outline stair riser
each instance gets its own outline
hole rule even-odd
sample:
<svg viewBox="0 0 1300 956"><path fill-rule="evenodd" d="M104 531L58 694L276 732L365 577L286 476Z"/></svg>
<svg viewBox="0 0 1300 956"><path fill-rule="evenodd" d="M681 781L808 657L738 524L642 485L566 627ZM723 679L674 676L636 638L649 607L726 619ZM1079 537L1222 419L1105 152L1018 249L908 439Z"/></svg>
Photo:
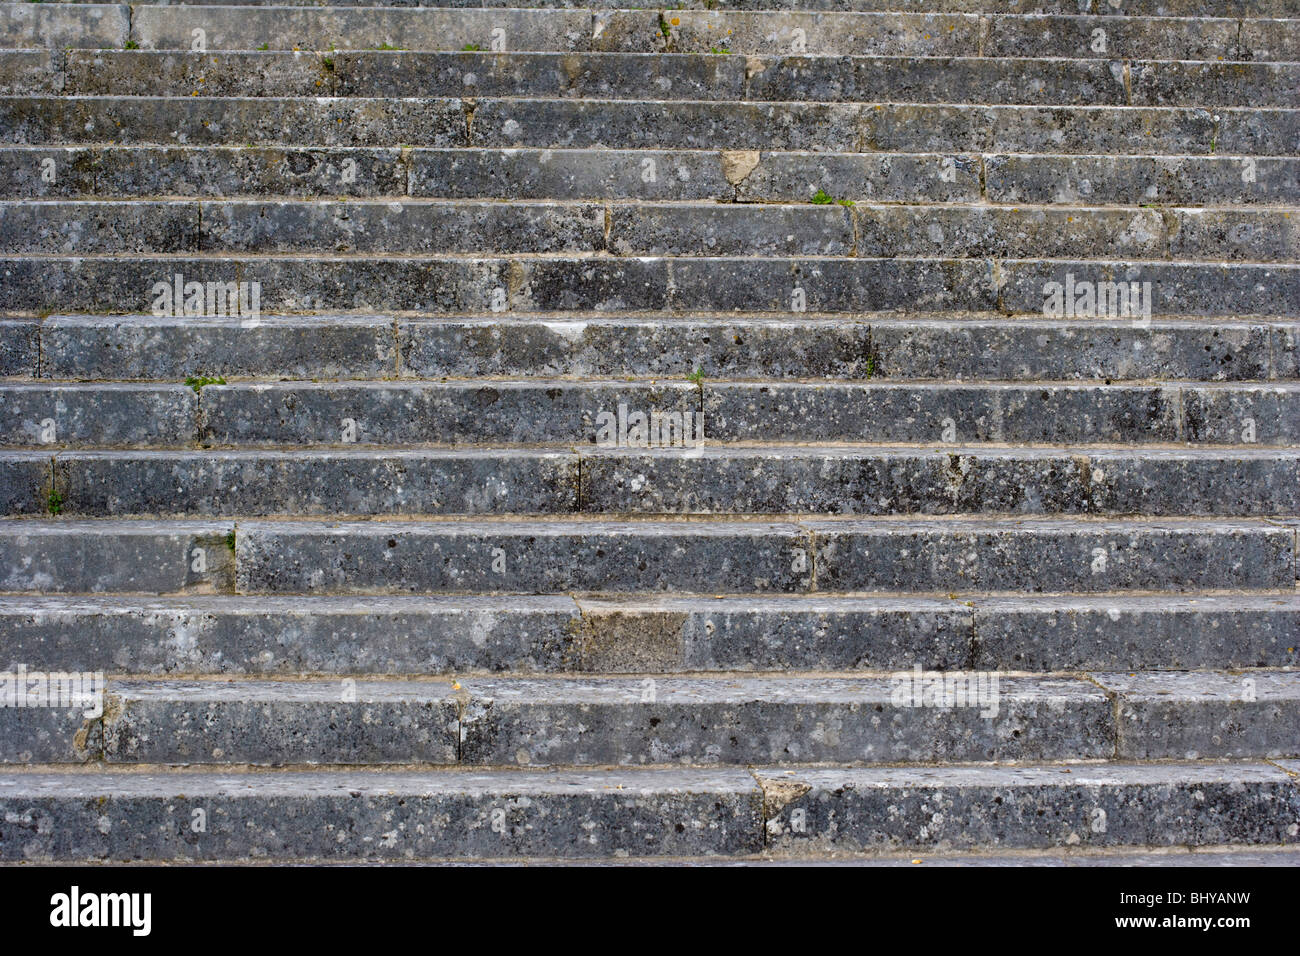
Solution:
<svg viewBox="0 0 1300 956"><path fill-rule="evenodd" d="M1108 775L1077 767L1071 775L1045 773L1020 786L989 780L983 783L946 782L935 772L905 784L878 782L877 775L808 771L787 780L813 783L812 789L784 807L768 823L769 847L776 852L860 851L902 847L968 849L979 846L1028 847L1042 846L1205 845L1220 843L1294 843L1294 826L1300 807L1300 790L1290 778L1265 776L1245 786L1236 781L1192 780L1154 784L1124 781L1071 783L1071 777L1103 778Z"/></svg>
<svg viewBox="0 0 1300 956"><path fill-rule="evenodd" d="M52 474L61 514L106 517L136 515L191 516L471 515L658 514L952 514L1242 516L1285 515L1300 512L1300 460L1291 452L1245 458L1130 455L982 455L964 449L950 453L822 454L787 451L690 459L673 456L603 455L481 453L468 457L433 453L290 456L178 453L156 456L60 454L52 458L24 453L0 455L0 473L8 479L8 515L46 513Z"/></svg>
<svg viewBox="0 0 1300 956"><path fill-rule="evenodd" d="M826 599L752 607L754 600L678 602L658 606L583 599L510 597L505 599L386 599L382 605L351 599L342 607L320 599L290 607L265 599L246 609L170 599L143 604L118 601L57 603L8 598L0 607L0 634L6 651L0 667L81 672L287 676L299 674L386 675L492 672L629 673L907 670L919 663L925 670L1054 671L1295 667L1300 661L1300 606L1280 598L1158 599L1145 603L1126 598L1075 600L1068 605L976 599L966 603L927 599L860 601L854 608Z"/></svg>
<svg viewBox="0 0 1300 956"><path fill-rule="evenodd" d="M684 380L698 368L706 383L733 378L930 379L1053 381L1150 379L1210 381L1293 380L1300 378L1300 326L1157 322L1145 330L1111 323L1014 321L998 322L768 320L739 318L729 321L591 319L585 316L553 323L524 319L415 320L329 316L325 317L273 317L253 328L243 328L237 319L168 318L69 318L0 322L0 374L57 379L180 380L199 371L242 377L305 379L534 377L569 376L604 378L628 375Z"/></svg>
<svg viewBox="0 0 1300 956"><path fill-rule="evenodd" d="M1036 60L963 58L769 57L709 56L619 55L343 52L311 56L272 52L231 52L215 58L199 53L100 50L93 52L0 51L0 96L37 94L183 96L199 91L208 96L481 96L643 98L651 91L660 99L705 100L920 102L1003 104L1173 106L1290 106L1298 79L1294 63L1232 63L1142 60L1128 64L1128 76L1119 60Z"/></svg>
<svg viewBox="0 0 1300 956"><path fill-rule="evenodd" d="M1300 259L1300 220L1295 210L1107 209L948 207L825 204L808 206L596 204L286 203L247 202L63 203L0 203L0 252L68 254L267 252L489 254L606 253L618 256L794 256L1063 258L1210 259L1285 262Z"/></svg>
<svg viewBox="0 0 1300 956"><path fill-rule="evenodd" d="M339 311L411 311L433 313L620 311L746 311L787 315L794 311L861 314L887 311L990 312L1043 316L1049 313L1052 284L1064 289L1068 282L1150 282L1151 316L1204 315L1238 318L1245 315L1294 315L1300 298L1300 265L1281 264L1121 261L922 259L563 258L307 257L131 258L12 257L0 259L0 270L12 284L11 311L138 313L159 305L155 286L183 275L185 282L260 283L260 312ZM1114 318L1129 324L1143 317L1118 314Z"/></svg>
<svg viewBox="0 0 1300 956"><path fill-rule="evenodd" d="M526 200L581 199L808 201L819 189L842 198L891 202L972 202L981 199L981 157L973 155L836 155L764 151L757 166L734 187L725 176L720 153L703 151L411 149L406 156L398 149L323 148L0 147L0 194L10 198L167 195L412 196ZM1300 160L1289 157L1251 157L1253 180L1242 158L1194 156L1162 157L1118 156L992 155L984 157L984 194L990 202L1053 204L1288 204L1300 193ZM57 162L54 182L41 178L41 162L49 157Z"/></svg>
<svg viewBox="0 0 1300 956"><path fill-rule="evenodd" d="M1181 108L982 106L885 104L747 103L517 99L481 99L470 112L467 102L451 99L158 98L144 111L136 97L2 97L0 117L10 128L12 145L172 145L180 136L189 145L397 146L413 143L428 147L567 148L616 145L620 148L927 152L965 152L1169 154L1296 155L1300 110L1225 108L1213 112Z"/></svg>

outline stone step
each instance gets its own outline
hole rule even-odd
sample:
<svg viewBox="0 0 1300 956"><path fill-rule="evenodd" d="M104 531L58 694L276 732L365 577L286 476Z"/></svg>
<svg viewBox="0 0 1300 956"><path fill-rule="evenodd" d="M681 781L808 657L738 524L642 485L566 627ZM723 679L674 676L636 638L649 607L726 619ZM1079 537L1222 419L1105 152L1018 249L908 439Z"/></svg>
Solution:
<svg viewBox="0 0 1300 956"><path fill-rule="evenodd" d="M812 849L867 850L924 845L949 848L1126 845L1162 846L1246 843L1294 843L1300 787L1296 784L1297 761L1282 761L1275 764L1117 764L1027 767L840 768L754 771L767 799L767 847L774 852L805 852Z"/></svg>
<svg viewBox="0 0 1300 956"><path fill-rule="evenodd" d="M1138 324L1153 316L1295 316L1300 298L1300 264L1214 261L800 257L627 257L518 254L510 257L404 255L391 253L174 256L133 255L64 257L40 255L0 257L7 309L14 313L97 312L176 314L177 302L198 314L257 318L261 312L413 312L441 315L487 312L752 312L759 313L986 312L1043 317L1092 318ZM204 284L203 302L190 286Z"/></svg>
<svg viewBox="0 0 1300 956"><path fill-rule="evenodd" d="M1049 597L844 596L840 595L709 597L644 596L490 596L280 597L219 595L158 598L21 596L0 598L0 668L66 672L279 676L310 675L437 675L513 671L521 673L627 673L843 671L956 670L1067 672L1094 670L1293 668L1300 664L1300 593L1269 595L1158 594Z"/></svg>
<svg viewBox="0 0 1300 956"><path fill-rule="evenodd" d="M840 101L1001 104L1165 106L1296 106L1300 65L1287 62L1202 62L1182 60L1091 60L967 57L819 56L749 57L683 53L613 54L346 51L317 55L275 51L239 51L216 56L188 51L113 50L79 51L0 50L0 93L7 95L64 94L69 95L279 97L309 96L416 97L445 96L646 98L697 100Z"/></svg>
<svg viewBox="0 0 1300 956"><path fill-rule="evenodd" d="M694 150L548 149L409 148L132 147L0 146L0 194L7 198L167 196L433 197L459 199L807 202L820 190L830 196L862 202L973 202L1087 205L1293 205L1300 192L1300 159L1294 157L1005 155L880 153L856 154L767 151L756 153Z"/></svg>
<svg viewBox="0 0 1300 956"><path fill-rule="evenodd" d="M1149 590L1292 590L1296 584L1295 528L1282 521L1243 519L913 518L809 518L780 520L490 520L326 522L253 520L233 521L58 520L8 519L0 522L0 591L14 593L323 593L344 594L641 592L690 591L705 583L721 594L831 592L1096 592Z"/></svg>
<svg viewBox="0 0 1300 956"><path fill-rule="evenodd" d="M322 10L298 8L205 6L190 10L144 4L132 12L129 37L145 49L192 49L193 29L202 29L207 51L250 50L263 46L280 50L386 49L458 50L471 45L490 51L710 52L715 50L741 54L821 54L1118 57L1178 59L1293 60L1300 39L1293 21L1263 19L993 14L989 15L931 13L650 10L481 9L391 8ZM29 25L19 24L7 46L28 46L40 41Z"/></svg>
<svg viewBox="0 0 1300 956"><path fill-rule="evenodd" d="M858 763L996 760L1101 759L1113 756L1116 745L1113 701L1092 682L1075 678L975 676L960 672L964 697L954 706L922 706L912 698L913 682L886 677L531 678L464 678L463 682L180 682L108 681L101 748L89 747L89 758L115 763L257 764L416 764L606 766L647 764ZM1262 724L1266 704L1238 707L1244 727L1233 750L1293 750L1299 676L1269 673L1259 678L1271 706L1283 708L1290 722ZM0 710L9 727L0 757L11 762L59 762L75 752L71 735L48 733L49 715L65 712L48 708L34 711Z"/></svg>
<svg viewBox="0 0 1300 956"><path fill-rule="evenodd" d="M295 383L237 384L205 387L199 410L199 440L222 445L342 444L346 437L363 444L487 441L618 444L636 447L631 413L703 412L703 435L711 441L1036 442L1188 442L1284 444L1300 442L1300 387L1294 383L1180 385L845 383L583 383L551 380L483 383ZM0 386L0 394L18 392L33 411L14 417L13 444L29 433L43 397L55 389L93 402L97 386ZM629 429L623 438L619 406L628 406ZM701 432L700 419L694 416L693 441ZM112 386L145 390L149 386ZM660 442L673 443L662 431Z"/></svg>
<svg viewBox="0 0 1300 956"><path fill-rule="evenodd" d="M201 372L229 378L318 379L562 377L607 378L618 376L683 379L699 373L703 380L809 378L895 380L1078 380L1255 381L1300 379L1300 323L1283 321L1154 320L1144 329L1128 323L1075 320L896 318L863 315L853 319L733 317L600 317L580 313L556 318L475 316L441 319L388 316L262 316L256 324L236 318L129 316L51 316L45 319L0 320L0 375L29 378L178 381Z"/></svg>
<svg viewBox="0 0 1300 956"><path fill-rule="evenodd" d="M569 149L579 147L847 152L957 152L1295 156L1300 149L1300 109L1077 106L1065 109L1044 106L701 101L517 98L377 98L0 96L0 116L12 145L147 145L340 147L404 146Z"/></svg>
<svg viewBox="0 0 1300 956"><path fill-rule="evenodd" d="M1097 255L1107 258L1281 262L1300 260L1300 210L1292 207L1241 209L1231 207L1147 208L1033 206L853 204L554 203L413 200L405 202L353 200L331 203L314 200L248 201L97 201L26 200L0 203L0 252L61 255L139 253L303 253L562 254L605 253L617 256L748 256L1082 258Z"/></svg>
<svg viewBox="0 0 1300 956"><path fill-rule="evenodd" d="M1175 759L1223 758L1242 756L1283 757L1300 753L1300 676L1291 672L1249 672L1230 673L1106 673L1089 676L1115 699L1118 728L1118 756L1122 759L1170 758Z"/></svg>
<svg viewBox="0 0 1300 956"><path fill-rule="evenodd" d="M584 678L467 677L460 681L154 681L114 678L98 688L104 696L67 707L0 708L4 730L0 762L37 763L83 762L171 764L434 764L567 766L955 762L1020 760L1285 757L1300 751L1300 674L1277 671L1096 674L1065 677L1028 677L969 671L927 672L921 666L886 676L845 676Z"/></svg>
<svg viewBox="0 0 1300 956"><path fill-rule="evenodd" d="M0 384L0 442L11 447L85 448L193 446L197 443L226 447L455 445L485 443L664 450L690 461L705 442L842 442L954 444L958 443L1292 445L1300 441L1300 383L1005 383L586 381L535 379L514 381L250 382L215 385L26 382Z"/></svg>
<svg viewBox="0 0 1300 956"><path fill-rule="evenodd" d="M745 769L741 768L530 771L173 771L100 773L29 771L0 774L2 857L16 861L253 859L590 858L775 854L898 849L992 849L1161 846L1294 845L1300 790L1293 778L1300 762L1125 764L907 768Z"/></svg>
<svg viewBox="0 0 1300 956"><path fill-rule="evenodd" d="M58 513L73 516L274 516L662 514L734 515L753 514L959 514L1209 516L1300 515L1300 450L1114 450L990 449L973 445L931 450L877 447L800 447L708 448L696 453L624 450L564 453L531 450L142 452L61 452L53 456L38 452L0 452L9 515L46 513L57 499Z"/></svg>
<svg viewBox="0 0 1300 956"><path fill-rule="evenodd" d="M753 10L875 12L1028 14L1049 15L1082 15L1087 14L1174 17L1283 17L1295 11L1289 0L677 0L671 12L683 10ZM188 0L189 5L254 6L480 8L554 8L588 10L629 9L628 0L417 0L226 0ZM45 0L60 3L98 3L112 0Z"/></svg>

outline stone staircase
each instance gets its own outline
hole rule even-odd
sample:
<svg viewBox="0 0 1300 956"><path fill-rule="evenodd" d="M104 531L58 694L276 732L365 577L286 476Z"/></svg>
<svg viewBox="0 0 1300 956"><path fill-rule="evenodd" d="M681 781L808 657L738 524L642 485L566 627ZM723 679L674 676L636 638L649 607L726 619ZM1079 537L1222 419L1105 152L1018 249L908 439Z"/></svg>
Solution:
<svg viewBox="0 0 1300 956"><path fill-rule="evenodd" d="M1300 844L1300 590L1300 18L1293 0L757 0L651 11L605 0L365 5L4 3L0 18L0 669L107 674L103 707L0 706L0 860L839 859L865 853L1273 849Z"/></svg>

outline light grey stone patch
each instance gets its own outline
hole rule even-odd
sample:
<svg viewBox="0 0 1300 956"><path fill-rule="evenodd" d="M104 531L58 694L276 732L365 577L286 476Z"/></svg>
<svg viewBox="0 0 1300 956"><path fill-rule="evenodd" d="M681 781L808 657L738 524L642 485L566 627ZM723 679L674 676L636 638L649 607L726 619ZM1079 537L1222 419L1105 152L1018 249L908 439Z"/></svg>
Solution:
<svg viewBox="0 0 1300 956"><path fill-rule="evenodd" d="M196 253L200 250L199 211L196 204L183 202L106 202L84 201L71 204L52 199L0 203L0 250L7 252L73 255L104 253Z"/></svg>
<svg viewBox="0 0 1300 956"><path fill-rule="evenodd" d="M31 319L14 319L12 320L0 320L0 376L32 378L37 375L40 356L39 337L39 322Z"/></svg>
<svg viewBox="0 0 1300 956"><path fill-rule="evenodd" d="M276 50L380 49L383 45L413 49L458 50L471 42L489 50L496 39L508 49L581 50L590 42L590 14L577 10L515 9L436 9L382 8L377 10L296 8L281 10L245 6L237 8L211 7L180 10L165 6L151 6L135 11L131 30L144 49L190 49L192 29L204 29L209 50L252 50L264 43Z"/></svg>
<svg viewBox="0 0 1300 956"><path fill-rule="evenodd" d="M0 21L0 47L38 48L43 47L62 49L66 47L89 48L104 47L121 48L127 40L130 27L130 10L128 6L108 3L31 5L24 3L5 3Z"/></svg>

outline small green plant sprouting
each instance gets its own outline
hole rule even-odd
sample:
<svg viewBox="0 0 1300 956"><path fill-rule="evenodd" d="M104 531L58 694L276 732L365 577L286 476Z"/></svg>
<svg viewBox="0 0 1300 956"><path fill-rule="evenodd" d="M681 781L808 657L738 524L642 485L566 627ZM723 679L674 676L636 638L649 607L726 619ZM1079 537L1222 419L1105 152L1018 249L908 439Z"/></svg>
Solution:
<svg viewBox="0 0 1300 956"><path fill-rule="evenodd" d="M322 64L326 72L334 73L335 63L332 57L324 57L322 60Z"/></svg>
<svg viewBox="0 0 1300 956"><path fill-rule="evenodd" d="M225 537L225 543L227 548L233 553L234 553L236 546L236 534L233 529L227 533Z"/></svg>
<svg viewBox="0 0 1300 956"><path fill-rule="evenodd" d="M134 40L127 40L124 45L123 49L128 50L137 50L140 48L138 42Z"/></svg>
<svg viewBox="0 0 1300 956"><path fill-rule="evenodd" d="M479 44L473 43L467 43L462 48L462 52L482 52L482 48Z"/></svg>
<svg viewBox="0 0 1300 956"><path fill-rule="evenodd" d="M47 510L50 515L58 515L62 513L64 502L63 496L56 490L51 489L48 494L47 499Z"/></svg>
<svg viewBox="0 0 1300 956"><path fill-rule="evenodd" d="M874 354L869 354L866 359L865 376L869 379L875 376L876 369L876 358Z"/></svg>
<svg viewBox="0 0 1300 956"><path fill-rule="evenodd" d="M716 55L729 55L733 52L728 47L724 46L720 47L710 47L710 53Z"/></svg>
<svg viewBox="0 0 1300 956"><path fill-rule="evenodd" d="M701 383L704 377L704 374L701 368L697 366L694 371L687 376L688 380L697 385Z"/></svg>
<svg viewBox="0 0 1300 956"><path fill-rule="evenodd" d="M665 40L671 40L671 29L666 19L662 13L659 14L659 29Z"/></svg>
<svg viewBox="0 0 1300 956"><path fill-rule="evenodd" d="M257 51L267 51L269 48L269 43L265 42L256 48Z"/></svg>
<svg viewBox="0 0 1300 956"><path fill-rule="evenodd" d="M823 205L834 203L834 199L822 189L820 187L811 199L812 204Z"/></svg>
<svg viewBox="0 0 1300 956"><path fill-rule="evenodd" d="M185 384L193 389L197 395L203 387L209 385L223 385L227 384L224 377L200 375L201 376L190 376L185 379Z"/></svg>
<svg viewBox="0 0 1300 956"><path fill-rule="evenodd" d="M852 207L856 205L855 201L847 199L841 199L835 201L842 206L847 208Z"/></svg>
<svg viewBox="0 0 1300 956"><path fill-rule="evenodd" d="M385 41L380 44L376 49L383 51L396 51L401 48L391 45Z"/></svg>

